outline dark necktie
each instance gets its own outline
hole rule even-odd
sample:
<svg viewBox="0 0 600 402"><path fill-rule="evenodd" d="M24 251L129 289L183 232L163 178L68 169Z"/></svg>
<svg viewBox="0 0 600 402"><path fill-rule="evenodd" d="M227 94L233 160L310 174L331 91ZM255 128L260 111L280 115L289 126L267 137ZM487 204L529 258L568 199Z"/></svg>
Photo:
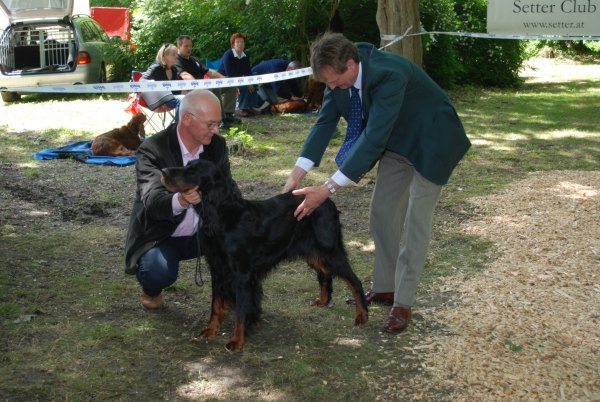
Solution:
<svg viewBox="0 0 600 402"><path fill-rule="evenodd" d="M358 89L352 85L351 90L351 94L348 117L348 122L346 136L342 145L335 159L338 166L340 166L346 158L349 152L361 133L362 129L362 113L361 102Z"/></svg>

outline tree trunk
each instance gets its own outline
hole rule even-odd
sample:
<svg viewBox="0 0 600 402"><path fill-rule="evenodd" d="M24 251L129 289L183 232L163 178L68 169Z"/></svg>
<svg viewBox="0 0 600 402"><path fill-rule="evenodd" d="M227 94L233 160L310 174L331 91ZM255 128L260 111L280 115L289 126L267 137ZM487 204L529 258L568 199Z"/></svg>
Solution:
<svg viewBox="0 0 600 402"><path fill-rule="evenodd" d="M420 31L419 0L378 0L378 4L376 18L379 29L381 35L402 35L412 25L412 30L408 33L415 33ZM423 54L421 36L415 36L407 37L386 48L384 50L400 54L416 63L417 65L422 66L422 60ZM386 40L381 40L381 47L391 42Z"/></svg>

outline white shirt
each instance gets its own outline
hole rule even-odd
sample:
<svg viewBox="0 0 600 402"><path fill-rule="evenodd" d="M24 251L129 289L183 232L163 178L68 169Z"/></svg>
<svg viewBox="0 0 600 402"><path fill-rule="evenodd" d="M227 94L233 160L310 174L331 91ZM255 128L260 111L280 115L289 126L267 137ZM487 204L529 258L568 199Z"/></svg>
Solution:
<svg viewBox="0 0 600 402"><path fill-rule="evenodd" d="M338 170L332 175L331 180L341 186L345 186L353 182L339 170ZM308 172L314 167L314 162L308 159L303 157L299 157L295 165ZM359 62L359 69L356 81L354 82L353 86L358 89L361 99L362 101L362 89L361 85L362 79L362 63ZM349 87L347 91L352 91Z"/></svg>
<svg viewBox="0 0 600 402"><path fill-rule="evenodd" d="M236 48L232 48L232 50L234 57L239 58L237 59L241 59L245 57L246 57L246 55L244 51L243 50L241 54L239 54L237 53L235 49Z"/></svg>
<svg viewBox="0 0 600 402"><path fill-rule="evenodd" d="M172 198L172 205L173 215L176 216L182 213L185 213L184 219L177 227L172 236L173 237L191 236L196 232L199 221L199 216L193 205L189 204L188 208L184 208L179 201L179 193L175 193ZM196 154L191 154L186 148L181 139L179 132L179 127L177 127L177 136L183 159L183 166L187 165L190 161L198 159L200 155L204 150L201 144Z"/></svg>

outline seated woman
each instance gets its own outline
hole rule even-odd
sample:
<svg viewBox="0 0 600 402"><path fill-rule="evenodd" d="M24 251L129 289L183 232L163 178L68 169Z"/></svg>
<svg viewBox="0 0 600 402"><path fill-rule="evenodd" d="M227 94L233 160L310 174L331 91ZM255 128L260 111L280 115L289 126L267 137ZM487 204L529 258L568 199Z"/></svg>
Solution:
<svg viewBox="0 0 600 402"><path fill-rule="evenodd" d="M227 77L234 77L251 76L250 59L248 55L244 52L246 38L241 32L236 32L230 38L230 43L232 47L224 53L218 72ZM238 105L240 111L240 115L245 117L254 115L253 107L256 106L258 98L253 85L238 87L239 92ZM226 113L231 113L234 111L227 107L231 105L227 98L235 94L235 90L233 87L233 92L225 92L224 108Z"/></svg>
<svg viewBox="0 0 600 402"><path fill-rule="evenodd" d="M161 81L180 80L176 65L178 52L177 47L173 44L163 44L158 50L155 61L149 66L140 79L140 81L148 80L157 81ZM176 109L176 114L175 121L178 122L178 117L179 105L183 97L180 93L180 91L173 91L174 97L163 105Z"/></svg>

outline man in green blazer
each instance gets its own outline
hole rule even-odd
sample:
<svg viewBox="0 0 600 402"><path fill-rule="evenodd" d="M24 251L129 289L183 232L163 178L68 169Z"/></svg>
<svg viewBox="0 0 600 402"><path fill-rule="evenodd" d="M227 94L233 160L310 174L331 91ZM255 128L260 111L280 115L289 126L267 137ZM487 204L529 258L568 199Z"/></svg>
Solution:
<svg viewBox="0 0 600 402"><path fill-rule="evenodd" d="M407 59L395 54L378 50L373 45L365 43L354 44L341 34L326 34L311 47L311 65L314 77L327 85L319 115L307 138L299 158L284 187L283 192L294 190L294 194L304 195L305 199L295 212L297 220L309 215L328 197L341 187L357 181L379 161L377 177L371 203L370 226L376 249L372 287L366 294L367 302L380 302L393 305L383 329L391 333L399 333L406 329L411 318L411 310L424 266L430 239L433 215L442 185L446 184L454 168L471 146L458 116L446 94L424 71ZM346 145L350 132L336 160L340 168L323 186L299 188L301 181L314 166L318 166L341 117L349 119L351 95L355 90L360 99L357 138Z"/></svg>
<svg viewBox="0 0 600 402"><path fill-rule="evenodd" d="M164 304L162 290L175 282L178 276L179 261L198 258L201 251L198 247L198 229L202 222L196 208L201 202L201 197L196 188L182 193L170 193L161 182L162 168L186 165L190 161L200 158L209 160L217 164L226 176L231 179L230 167L225 139L218 135L221 118L220 100L209 90L197 89L185 95L180 105L179 121L145 140L137 151L136 169L137 189L129 226L125 247L125 273L135 274L142 288L140 300L143 307L148 310L161 310ZM239 192L238 188L233 184L233 190Z"/></svg>

